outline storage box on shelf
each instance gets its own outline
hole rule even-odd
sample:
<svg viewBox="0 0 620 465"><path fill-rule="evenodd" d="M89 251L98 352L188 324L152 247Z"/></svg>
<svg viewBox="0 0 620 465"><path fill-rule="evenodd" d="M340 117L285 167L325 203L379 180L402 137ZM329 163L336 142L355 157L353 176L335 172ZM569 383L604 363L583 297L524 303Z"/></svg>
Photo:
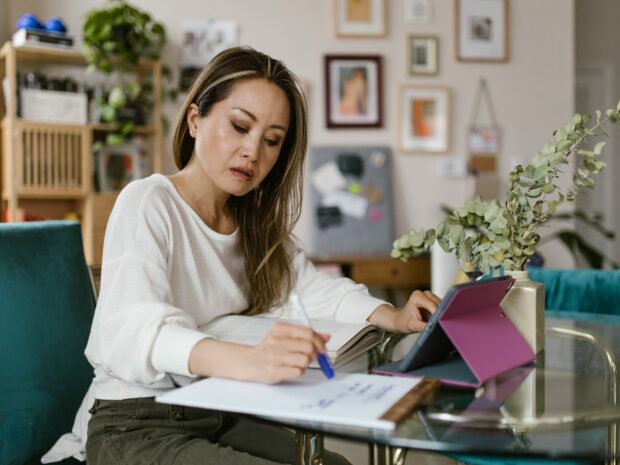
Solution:
<svg viewBox="0 0 620 465"><path fill-rule="evenodd" d="M24 210L33 217L60 218L68 214L77 214L81 220L86 259L91 264L100 265L104 230L117 193L98 193L94 191L92 142L103 138L109 128L104 124L61 124L49 122L38 122L17 117L17 73L21 66L32 66L61 65L86 68L87 62L78 51L38 47L14 47L11 42L6 42L0 51L0 82L4 81L4 92L0 91L0 138L0 184L1 190L0 217L4 221L17 221L24 217ZM139 80L152 78L154 105L150 118L150 125L137 127L135 133L148 140L153 171L160 172L162 168L163 132L161 121L161 63L155 60L142 60L136 73Z"/></svg>

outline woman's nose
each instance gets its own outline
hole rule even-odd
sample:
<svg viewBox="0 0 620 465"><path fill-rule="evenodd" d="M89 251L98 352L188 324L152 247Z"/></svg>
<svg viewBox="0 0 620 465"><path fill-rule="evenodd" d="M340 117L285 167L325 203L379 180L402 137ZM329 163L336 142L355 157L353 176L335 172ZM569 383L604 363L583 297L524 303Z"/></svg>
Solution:
<svg viewBox="0 0 620 465"><path fill-rule="evenodd" d="M258 157L259 143L253 138L248 138L243 147L242 152L243 157L252 161L256 161Z"/></svg>

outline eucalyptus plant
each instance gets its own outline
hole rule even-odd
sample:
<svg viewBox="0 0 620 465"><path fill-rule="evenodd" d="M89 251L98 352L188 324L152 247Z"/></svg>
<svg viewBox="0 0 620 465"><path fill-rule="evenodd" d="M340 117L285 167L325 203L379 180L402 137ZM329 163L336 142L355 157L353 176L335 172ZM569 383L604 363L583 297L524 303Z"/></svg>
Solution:
<svg viewBox="0 0 620 465"><path fill-rule="evenodd" d="M435 241L447 252L454 253L464 266L486 273L499 266L507 270L523 270L541 238L537 231L538 227L548 221L556 212L559 205L565 203L574 203L577 193L594 186L593 176L603 170L606 165L600 158L606 141L595 140L607 136L604 125L620 121L620 101L615 108L609 109L603 114L597 110L594 118L587 114L575 114L567 124L554 132L554 139L546 143L527 166L517 165L509 174L509 185L505 200L482 201L478 198L469 201L461 208L455 209L433 229L412 230L395 241L391 256L405 261L415 254L426 252ZM570 186L563 190L556 184L571 156L577 157L577 166Z"/></svg>

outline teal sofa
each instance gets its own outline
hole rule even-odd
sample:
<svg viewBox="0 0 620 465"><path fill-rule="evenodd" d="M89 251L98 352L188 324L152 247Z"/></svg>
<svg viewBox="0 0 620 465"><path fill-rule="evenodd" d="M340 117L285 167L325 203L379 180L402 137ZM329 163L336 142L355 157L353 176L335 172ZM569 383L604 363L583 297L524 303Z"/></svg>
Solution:
<svg viewBox="0 0 620 465"><path fill-rule="evenodd" d="M22 465L40 463L40 459L61 435L71 430L76 412L92 378L92 368L83 355L94 312L95 300L89 272L84 258L80 226L78 222L49 221L24 223L0 223L0 367L0 464ZM71 459L60 463L82 463Z"/></svg>

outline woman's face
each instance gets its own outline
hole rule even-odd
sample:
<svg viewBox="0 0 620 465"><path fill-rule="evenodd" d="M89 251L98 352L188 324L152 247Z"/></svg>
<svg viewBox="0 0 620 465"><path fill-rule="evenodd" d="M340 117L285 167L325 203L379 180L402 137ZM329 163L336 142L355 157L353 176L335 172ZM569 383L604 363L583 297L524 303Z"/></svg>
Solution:
<svg viewBox="0 0 620 465"><path fill-rule="evenodd" d="M289 124L290 110L287 97L283 90L274 84L262 79L254 79L234 84L229 97L215 104L206 117L199 117L196 104L192 104L188 112L188 124L196 139L194 158L193 162L198 165L198 171L213 188L224 194L242 196L258 186L267 175L277 161Z"/></svg>

